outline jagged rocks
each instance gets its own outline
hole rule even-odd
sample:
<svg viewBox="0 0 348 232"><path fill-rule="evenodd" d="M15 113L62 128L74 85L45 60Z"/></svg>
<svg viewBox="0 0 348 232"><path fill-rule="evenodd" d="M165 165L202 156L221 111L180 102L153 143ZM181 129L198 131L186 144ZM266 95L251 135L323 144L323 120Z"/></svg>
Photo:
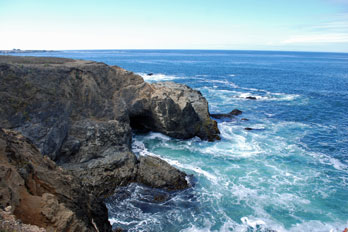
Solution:
<svg viewBox="0 0 348 232"><path fill-rule="evenodd" d="M25 224L23 223L14 216L11 211L12 207L11 206L7 206L4 210L0 209L0 231L4 231L5 232L9 231L28 232L46 232L45 228L40 228L37 226L29 224Z"/></svg>
<svg viewBox="0 0 348 232"><path fill-rule="evenodd" d="M159 158L149 156L136 158L132 152L113 152L102 159L96 159L96 163L90 162L82 163L72 169L72 173L66 171L56 164L46 156L42 156L34 144L18 132L0 129L0 208L12 207L11 213L25 224L30 224L44 228L48 231L111 231L111 227L107 219L107 210L100 197L106 197L113 193L114 189L110 189L110 186L124 186L134 181L151 187L169 190L181 190L186 188L190 185L186 180L186 174L178 170ZM162 200L158 197L157 201Z"/></svg>
<svg viewBox="0 0 348 232"><path fill-rule="evenodd" d="M81 184L79 179L65 171L48 158L47 156L43 157L35 146L30 141L17 132L0 129L0 208L11 206L11 212L25 224L30 224L45 228L49 231L97 231L111 231L111 227L107 219L107 209L101 200L92 195L88 194Z"/></svg>
<svg viewBox="0 0 348 232"><path fill-rule="evenodd" d="M136 105L141 101L148 104L143 104L143 110L137 118L134 114L130 116L137 121L138 127L142 127L168 135L172 137L185 139L197 136L204 140L214 141L220 139L220 133L217 127L217 123L209 117L208 107L208 103L199 91L194 90L184 85L171 82L161 82L152 84L152 89L149 101L141 99L141 98L133 104ZM135 106L131 108L136 108Z"/></svg>
<svg viewBox="0 0 348 232"><path fill-rule="evenodd" d="M138 129L157 131L173 137L186 139L197 136L202 139L212 141L220 138L216 122L209 117L208 104L204 97L198 92L184 85L169 82L165 83L148 84L139 76L118 67L95 62L58 58L27 57L0 56L0 127L13 129L21 132L27 137L38 147L42 154L48 156L57 163L81 178L83 184L87 190L98 196L110 195L115 188L137 180L137 159L131 151L131 127Z"/></svg>

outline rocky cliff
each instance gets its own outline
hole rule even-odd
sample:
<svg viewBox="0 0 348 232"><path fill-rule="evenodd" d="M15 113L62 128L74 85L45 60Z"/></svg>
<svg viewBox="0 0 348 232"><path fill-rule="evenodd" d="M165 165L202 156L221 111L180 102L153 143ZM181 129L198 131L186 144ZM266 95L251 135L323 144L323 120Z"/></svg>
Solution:
<svg viewBox="0 0 348 232"><path fill-rule="evenodd" d="M154 157L136 157L131 151L132 129L147 131L157 131L173 137L185 139L197 136L202 139L212 141L220 138L216 122L209 117L208 104L202 94L184 85L169 82L165 83L148 84L139 76L118 67L96 62L56 58L0 56L0 129L0 153L1 164L0 169L0 207L11 206L15 216L23 222L58 231L110 231L111 228L107 220L107 211L100 199L113 193L116 187L136 182L154 187L175 190L187 188L186 174L172 167L164 161Z"/></svg>
<svg viewBox="0 0 348 232"><path fill-rule="evenodd" d="M197 136L202 139L212 141L219 138L219 132L216 122L209 117L208 104L202 94L184 85L169 82L165 83L148 84L139 76L118 67L95 62L58 58L32 57L0 56L0 127L19 131L36 145L42 154L46 155L63 167L81 178L83 185L97 196L104 196L112 193L115 187L135 181L151 185L152 181L145 179L150 175L144 175L139 179L139 170L143 170L149 162L141 163L131 151L131 129L156 131L173 137L186 139ZM167 184L161 185L157 184L153 186L175 189L184 188L188 185L176 185L172 187ZM177 172L178 178L184 178L184 174ZM156 172L158 180L165 177ZM164 180L156 183L166 183Z"/></svg>
<svg viewBox="0 0 348 232"><path fill-rule="evenodd" d="M5 208L23 223L30 224L45 228L49 231L111 231L111 227L108 221L107 209L101 200L86 191L81 185L80 181L72 175L58 166L46 156L42 156L36 147L31 141L24 137L18 132L0 129L0 204L1 208ZM6 228L15 231L19 228L13 226ZM0 218L1 224L4 227L5 219Z"/></svg>

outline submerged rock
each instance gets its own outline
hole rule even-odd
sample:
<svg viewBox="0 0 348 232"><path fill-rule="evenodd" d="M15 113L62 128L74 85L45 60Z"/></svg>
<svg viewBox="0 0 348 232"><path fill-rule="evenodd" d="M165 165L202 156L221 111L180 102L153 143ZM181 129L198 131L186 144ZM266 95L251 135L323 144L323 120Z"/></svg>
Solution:
<svg viewBox="0 0 348 232"><path fill-rule="evenodd" d="M236 116L242 114L242 111L237 109L232 110L229 114L231 115L235 115Z"/></svg>
<svg viewBox="0 0 348 232"><path fill-rule="evenodd" d="M237 116L243 113L241 112L243 111L237 110L239 109L235 109L230 112L226 114L210 114L211 117L212 115L212 117L217 119L228 118L234 118L232 117Z"/></svg>
<svg viewBox="0 0 348 232"><path fill-rule="evenodd" d="M252 96L248 96L248 97L245 98L251 100L256 100L257 98Z"/></svg>
<svg viewBox="0 0 348 232"><path fill-rule="evenodd" d="M253 130L253 128L247 127L243 129L250 131L251 130Z"/></svg>

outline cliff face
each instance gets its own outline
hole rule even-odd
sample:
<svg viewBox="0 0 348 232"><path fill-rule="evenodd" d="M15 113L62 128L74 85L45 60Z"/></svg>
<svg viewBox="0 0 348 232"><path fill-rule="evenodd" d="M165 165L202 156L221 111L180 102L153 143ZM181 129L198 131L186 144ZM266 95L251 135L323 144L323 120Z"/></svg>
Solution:
<svg viewBox="0 0 348 232"><path fill-rule="evenodd" d="M89 191L98 196L104 196L112 193L115 187L135 181L151 185L153 181L148 179L165 178L156 171L152 176L139 174L150 162L140 162L131 151L131 131L132 127L136 129L157 131L176 138L189 138L197 136L202 139L212 141L219 138L219 131L215 121L209 118L208 103L200 93L184 85L169 82L165 83L148 84L139 76L118 67L95 62L57 58L0 56L0 127L13 129L20 132L34 143L43 155L46 155L63 167L81 178L83 184ZM179 189L187 187L187 183L181 180L186 177L179 170L176 174L182 184L171 187L163 181L159 181L152 186Z"/></svg>
<svg viewBox="0 0 348 232"><path fill-rule="evenodd" d="M97 231L111 231L111 227L108 221L107 209L101 200L90 194L82 187L80 181L66 171L59 167L52 161L47 156L43 157L35 146L26 138L17 132L0 129L0 204L1 208L6 208L24 223L34 225L45 228L49 231Z"/></svg>

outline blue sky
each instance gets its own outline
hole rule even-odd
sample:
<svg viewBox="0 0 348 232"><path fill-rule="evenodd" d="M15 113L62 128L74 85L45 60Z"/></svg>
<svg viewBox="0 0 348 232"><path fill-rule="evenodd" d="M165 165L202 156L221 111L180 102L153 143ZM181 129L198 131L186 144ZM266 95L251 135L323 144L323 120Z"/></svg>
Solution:
<svg viewBox="0 0 348 232"><path fill-rule="evenodd" d="M0 0L0 49L10 49L14 48L27 49L221 49L276 50L327 51L340 52L348 52L348 0L141 0L74 0Z"/></svg>

